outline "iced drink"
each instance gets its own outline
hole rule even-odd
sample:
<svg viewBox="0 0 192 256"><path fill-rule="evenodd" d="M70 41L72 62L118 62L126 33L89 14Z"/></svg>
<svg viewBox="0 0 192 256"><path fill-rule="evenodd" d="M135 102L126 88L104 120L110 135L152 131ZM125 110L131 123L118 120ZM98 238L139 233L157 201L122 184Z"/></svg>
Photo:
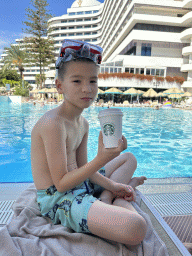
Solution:
<svg viewBox="0 0 192 256"><path fill-rule="evenodd" d="M118 140L122 138L122 118L123 114L121 110L116 108L111 108L103 110L100 111L98 116L100 123L101 128L103 136L103 142L105 146L105 148L109 148L118 147Z"/></svg>

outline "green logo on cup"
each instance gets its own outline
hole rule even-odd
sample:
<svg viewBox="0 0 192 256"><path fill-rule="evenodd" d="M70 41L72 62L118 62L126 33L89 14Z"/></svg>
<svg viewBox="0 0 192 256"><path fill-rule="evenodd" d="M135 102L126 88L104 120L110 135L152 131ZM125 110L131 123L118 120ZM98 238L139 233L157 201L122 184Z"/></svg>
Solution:
<svg viewBox="0 0 192 256"><path fill-rule="evenodd" d="M103 125L103 130L105 135L108 136L112 136L114 134L115 130L115 129L114 125L110 123L107 123Z"/></svg>

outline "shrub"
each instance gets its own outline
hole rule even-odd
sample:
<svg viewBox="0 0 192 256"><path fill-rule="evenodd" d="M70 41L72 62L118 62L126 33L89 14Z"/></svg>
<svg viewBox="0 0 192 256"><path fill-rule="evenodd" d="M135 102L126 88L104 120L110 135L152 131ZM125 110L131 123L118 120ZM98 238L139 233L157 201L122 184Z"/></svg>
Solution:
<svg viewBox="0 0 192 256"><path fill-rule="evenodd" d="M182 84L184 84L182 83L186 80L184 78L179 76L176 76L172 78L176 81L175 82Z"/></svg>
<svg viewBox="0 0 192 256"><path fill-rule="evenodd" d="M174 82L175 81L173 77L169 76L166 76L165 79L167 82Z"/></svg>

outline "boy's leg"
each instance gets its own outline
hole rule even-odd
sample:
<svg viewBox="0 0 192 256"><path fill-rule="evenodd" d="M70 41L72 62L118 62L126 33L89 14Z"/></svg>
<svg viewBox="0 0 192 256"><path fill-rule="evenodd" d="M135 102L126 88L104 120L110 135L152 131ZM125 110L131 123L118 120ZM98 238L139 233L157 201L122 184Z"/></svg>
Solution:
<svg viewBox="0 0 192 256"><path fill-rule="evenodd" d="M131 153L126 152L120 155L105 165L105 167L106 177L107 177L118 183L128 184L132 186L134 188L139 185L143 184L145 179L146 179L144 176L140 177L136 177L132 178L133 174L137 167L137 161L134 155ZM112 193L110 191L104 190L100 197L102 201L106 203L111 204L113 197Z"/></svg>
<svg viewBox="0 0 192 256"><path fill-rule="evenodd" d="M135 245L140 243L144 239L146 231L146 223L144 219L137 213L131 210L126 209L118 206L106 204L98 200L93 203L93 204L89 210L87 218L87 222L88 226L90 232L100 237L121 243L129 245Z"/></svg>

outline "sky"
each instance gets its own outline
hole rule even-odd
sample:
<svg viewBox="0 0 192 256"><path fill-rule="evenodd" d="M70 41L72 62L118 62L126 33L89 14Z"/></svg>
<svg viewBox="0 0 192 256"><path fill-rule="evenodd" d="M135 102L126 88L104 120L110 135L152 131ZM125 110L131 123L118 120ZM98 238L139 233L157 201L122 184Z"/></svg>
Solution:
<svg viewBox="0 0 192 256"><path fill-rule="evenodd" d="M29 7L32 8L31 1L32 0L0 0L0 55L2 54L4 47L9 47L11 43L15 43L15 39L20 38L22 38L24 35L22 28L24 29L26 26L21 22L27 21L26 13L26 9ZM67 14L67 8L70 8L74 1L75 0L47 0L47 3L50 5L46 8L51 12L48 12L54 16L60 16L64 14ZM97 0L103 4L104 0Z"/></svg>

